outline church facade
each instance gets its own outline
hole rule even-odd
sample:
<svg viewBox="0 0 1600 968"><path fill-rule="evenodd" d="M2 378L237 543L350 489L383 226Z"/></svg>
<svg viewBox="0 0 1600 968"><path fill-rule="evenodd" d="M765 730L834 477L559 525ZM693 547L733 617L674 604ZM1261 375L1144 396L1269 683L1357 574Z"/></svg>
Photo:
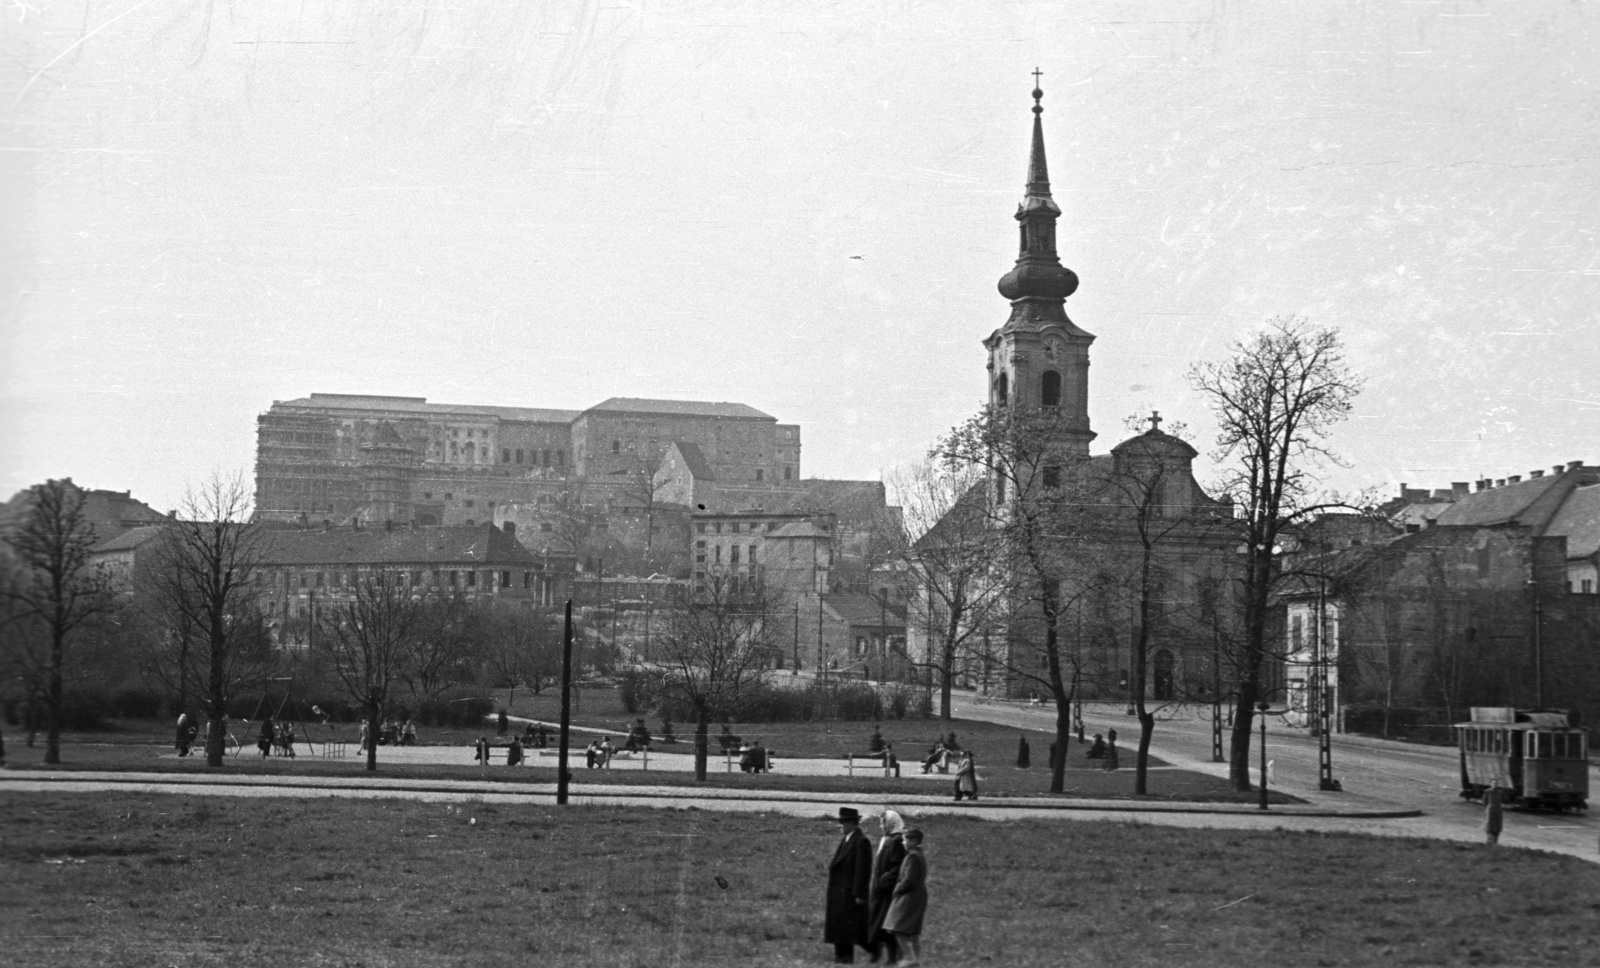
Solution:
<svg viewBox="0 0 1600 968"><path fill-rule="evenodd" d="M1232 562L1231 506L1206 494L1192 475L1193 447L1160 429L1160 415L1151 415L1148 429L1097 455L1089 414L1090 349L1096 337L1069 317L1065 302L1079 287L1079 277L1059 261L1056 227L1062 212L1051 194L1042 121L1042 91L1036 89L1026 186L1017 212L1019 255L997 286L1011 307L1006 321L983 341L986 354L986 409L942 446L947 456L984 469L985 481L961 497L954 514L981 517L989 533L980 552L1000 561L992 579L1005 585L1004 606L984 612L984 628L965 628L954 671L959 684L1018 698L1049 697L1055 676L1077 698L1131 700L1142 680L1144 696L1159 703L1206 700L1227 688L1220 644ZM943 595L929 591L941 577L924 568L925 587L911 622L911 648L920 661L937 663L949 616L940 614ZM936 526L917 543L925 561L946 560L958 528Z"/></svg>

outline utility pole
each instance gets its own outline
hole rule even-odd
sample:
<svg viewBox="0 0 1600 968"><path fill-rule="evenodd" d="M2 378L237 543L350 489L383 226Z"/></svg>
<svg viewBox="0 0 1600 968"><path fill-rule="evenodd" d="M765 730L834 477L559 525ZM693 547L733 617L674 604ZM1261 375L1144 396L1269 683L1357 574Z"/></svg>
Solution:
<svg viewBox="0 0 1600 968"><path fill-rule="evenodd" d="M1319 790L1332 792L1341 788L1333 778L1331 756L1331 709L1328 662L1326 580L1325 568L1319 566L1315 664L1317 673L1316 680L1317 726L1319 762ZM1327 546L1323 545L1324 564Z"/></svg>
<svg viewBox="0 0 1600 968"><path fill-rule="evenodd" d="M558 762L557 805L568 804L568 796L570 776L568 770L568 752L571 716L571 697L573 625L572 613L573 604L570 598L566 601L563 646L563 657L559 735Z"/></svg>

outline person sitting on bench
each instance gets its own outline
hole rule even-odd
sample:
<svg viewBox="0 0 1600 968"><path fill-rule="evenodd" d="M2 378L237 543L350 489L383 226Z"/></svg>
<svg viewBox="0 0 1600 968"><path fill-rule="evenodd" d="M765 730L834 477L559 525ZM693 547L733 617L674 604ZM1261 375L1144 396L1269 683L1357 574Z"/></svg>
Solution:
<svg viewBox="0 0 1600 968"><path fill-rule="evenodd" d="M1107 752L1107 747L1102 734L1095 734L1090 750L1086 754L1086 758L1091 759L1100 759L1105 757Z"/></svg>
<svg viewBox="0 0 1600 968"><path fill-rule="evenodd" d="M630 729L624 748L630 751L636 751L648 749L652 738L643 718L638 718Z"/></svg>
<svg viewBox="0 0 1600 968"><path fill-rule="evenodd" d="M942 765L948 751L942 741L938 741L930 750L929 756L923 762L921 771L925 774L930 773L935 765Z"/></svg>

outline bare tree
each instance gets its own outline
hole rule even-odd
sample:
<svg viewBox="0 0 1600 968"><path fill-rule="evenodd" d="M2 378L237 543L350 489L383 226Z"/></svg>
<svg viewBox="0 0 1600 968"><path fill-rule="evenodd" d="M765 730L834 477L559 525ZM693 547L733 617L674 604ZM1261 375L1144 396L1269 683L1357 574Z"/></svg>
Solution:
<svg viewBox="0 0 1600 968"><path fill-rule="evenodd" d="M539 694L546 683L559 677L561 664L560 631L545 614L523 603L507 606L503 605L492 609L482 658L487 672L496 683L514 686L523 682L535 694Z"/></svg>
<svg viewBox="0 0 1600 968"><path fill-rule="evenodd" d="M695 713L695 775L698 780L706 779L708 730L712 716L729 708L745 690L762 678L765 664L778 647L769 637L775 630L771 604L764 590L754 582L739 584L732 577L716 572L709 574L699 593L681 608L669 613L656 667L662 696L687 702Z"/></svg>
<svg viewBox="0 0 1600 968"><path fill-rule="evenodd" d="M1061 627L1065 613L1093 591L1099 577L1091 561L1071 551L1074 536L1083 533L1085 504L1080 498L1087 480L1087 459L1061 444L1072 437L1066 419L1054 408L1026 408L989 407L944 437L930 455L936 460L981 471L986 483L984 498L978 503L1001 544L998 567L1005 573L1007 629L999 651L995 654L1011 676L1031 681L1048 690L1058 710L1050 792L1063 792L1080 656L1076 650L1062 646ZM1022 633L1036 623L1038 638Z"/></svg>
<svg viewBox="0 0 1600 968"><path fill-rule="evenodd" d="M893 486L903 511L903 528L894 547L916 578L919 588L906 620L924 625L929 646L922 666L938 677L940 719L951 719L952 684L965 662L974 655L972 646L994 628L1007 600L1004 570L995 568L1001 546L998 530L990 526L984 471L974 466L930 458L897 476Z"/></svg>
<svg viewBox="0 0 1600 968"><path fill-rule="evenodd" d="M207 766L221 767L225 751L227 707L243 684L259 679L272 661L270 638L259 604L258 570L261 563L263 531L251 521L250 490L241 475L214 474L204 485L187 493L176 516L162 524L162 536L154 542L153 565L143 578L143 597L165 641L160 668L167 677L192 678L201 686L200 700L208 721L206 749Z"/></svg>
<svg viewBox="0 0 1600 968"><path fill-rule="evenodd" d="M1336 330L1315 328L1299 317L1278 318L1249 340L1235 344L1228 359L1198 365L1190 371L1190 382L1206 397L1219 425L1215 457L1228 466L1223 489L1234 498L1245 557L1242 585L1242 654L1237 657L1239 676L1230 748L1230 778L1236 789L1249 790L1249 753L1256 703L1262 699L1262 674L1269 651L1268 616L1272 591L1280 575L1279 538L1288 528L1338 504L1313 500L1314 470L1325 461L1338 462L1326 443L1334 425L1348 417L1363 382L1350 372Z"/></svg>
<svg viewBox="0 0 1600 968"><path fill-rule="evenodd" d="M459 592L435 592L417 599L412 622L414 633L408 640L406 661L397 667L397 673L417 700L435 700L453 686L470 677L470 669L482 651L489 633L489 619L485 608Z"/></svg>
<svg viewBox="0 0 1600 968"><path fill-rule="evenodd" d="M1196 452L1181 440L1154 427L1114 449L1112 470L1101 485L1092 515L1101 525L1092 537L1105 575L1100 583L1131 604L1134 623L1130 639L1129 699L1141 727L1135 760L1135 794L1148 793L1148 761L1157 708L1182 697L1174 687L1152 699L1149 688L1151 654L1156 645L1181 645L1197 627L1200 603L1183 598L1183 574L1205 558L1208 539L1215 539L1224 523L1218 514L1230 509L1193 493L1187 467ZM1137 426L1138 418L1129 418L1129 426Z"/></svg>
<svg viewBox="0 0 1600 968"><path fill-rule="evenodd" d="M48 718L45 763L59 764L63 681L68 652L77 633L112 607L107 578L91 561L90 551L96 542L93 528L85 514L85 493L67 480L51 480L30 489L27 508L19 522L5 532L4 539L21 566L3 588L17 624L34 624L43 633L36 638L19 627L6 651L14 651L17 665L41 680ZM44 645L42 656L33 646Z"/></svg>
<svg viewBox="0 0 1600 968"><path fill-rule="evenodd" d="M324 609L318 619L320 640L325 643L335 672L346 693L363 708L367 720L366 769L374 772L377 767L377 741L392 688L404 677L418 635L421 606L399 574L387 571L365 573L357 582L352 595L341 603Z"/></svg>

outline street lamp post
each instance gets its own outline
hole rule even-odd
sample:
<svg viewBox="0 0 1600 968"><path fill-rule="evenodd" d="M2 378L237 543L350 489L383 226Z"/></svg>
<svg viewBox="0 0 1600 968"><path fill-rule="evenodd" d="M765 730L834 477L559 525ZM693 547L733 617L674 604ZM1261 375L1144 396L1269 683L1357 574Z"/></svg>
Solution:
<svg viewBox="0 0 1600 968"><path fill-rule="evenodd" d="M1268 794L1266 738L1267 738L1266 717L1272 714L1281 714L1287 710L1271 710L1267 701L1260 701L1257 707L1260 723L1260 760L1259 809L1268 810Z"/></svg>
<svg viewBox="0 0 1600 968"><path fill-rule="evenodd" d="M1319 789L1325 792L1338 791L1341 785L1333 778L1331 755L1331 695L1328 664L1330 656L1327 639L1326 574L1319 574L1317 629L1315 642L1316 650L1313 660L1316 677L1317 728L1319 773Z"/></svg>

